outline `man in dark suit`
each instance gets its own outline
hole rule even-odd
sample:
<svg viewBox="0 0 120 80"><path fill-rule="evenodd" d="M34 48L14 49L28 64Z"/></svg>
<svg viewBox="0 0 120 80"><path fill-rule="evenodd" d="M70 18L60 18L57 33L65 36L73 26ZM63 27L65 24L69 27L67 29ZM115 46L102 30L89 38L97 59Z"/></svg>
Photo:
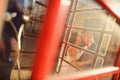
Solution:
<svg viewBox="0 0 120 80"><path fill-rule="evenodd" d="M14 0L9 0L8 4L8 8L7 11L10 15L11 14L14 12L17 14L15 18L11 19L11 23L12 21L13 25L8 21L8 22L5 21L3 28L2 39L3 37L2 41L3 39L3 46L4 46L0 51L0 80L10 80L10 76L12 68L13 68L14 62L16 62L16 61L18 57L18 48L17 39L17 35L15 32L16 29L16 32L18 32L20 27L20 26L23 22L22 16L23 14L21 10L20 4ZM14 47L15 52L15 56L16 56L15 60L12 59L10 55L12 47L13 49ZM15 30L14 31L13 26L14 24L15 29Z"/></svg>

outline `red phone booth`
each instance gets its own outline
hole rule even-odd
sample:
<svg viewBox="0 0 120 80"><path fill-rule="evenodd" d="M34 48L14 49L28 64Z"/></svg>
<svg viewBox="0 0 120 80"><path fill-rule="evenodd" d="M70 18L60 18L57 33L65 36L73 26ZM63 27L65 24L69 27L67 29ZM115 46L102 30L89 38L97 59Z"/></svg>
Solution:
<svg viewBox="0 0 120 80"><path fill-rule="evenodd" d="M106 15L102 15L102 8L100 7L95 8L93 7L88 7L82 6L83 4L80 5L83 7L77 6L76 5L80 4L80 1L74 0L75 1L65 0L49 0L49 3L47 9L46 17L45 21L43 25L43 30L39 39L38 50L35 61L33 69L32 79L35 80L43 80L45 79L51 74L55 64L54 64L56 59L58 50L61 43L62 34L64 30L64 28L66 29L65 34L66 32L64 39L62 43L63 48L63 52L61 52L60 61L60 65L61 64L62 64L62 60L66 62L67 63L69 63L69 61L65 61L63 55L66 55L66 49L68 49L70 45L71 46L76 48L86 50L82 47L78 48L78 46L72 44L75 44L69 41L72 31L73 32L75 32L75 30L71 30L76 28L76 33L79 28L81 31L84 30L92 31L92 35L93 34L97 36L96 30L97 31L99 32L99 30L94 28L89 29L88 27L92 27L90 26L92 25L85 26L88 28L84 28L83 29L83 25L79 25L82 26L82 27L77 27L77 20L76 16L80 17L81 21L84 20L86 20L86 24L87 24L87 20L91 20L89 19L92 18L87 15L94 15L93 19L96 19L96 16L101 16L102 18L106 17ZM102 65L105 66L105 58L108 58L104 56L106 55L109 56L111 55L104 54L100 54L102 50L100 50L97 48L98 54L94 56L98 56L94 59L96 59L96 61L93 61L94 64L91 65L95 67L93 68L98 68L97 70L95 69L88 71L74 74L66 76L60 76L52 78L52 80L96 80L106 76L113 75L115 75L110 79L118 80L119 76L119 71L120 73L119 66L119 51L117 46L117 48L118 52L117 52L114 64L116 66L112 67L106 67L108 66L102 68ZM101 44L98 44L99 47L101 47L101 49L109 46L106 46L110 40L105 41L104 38L110 39L111 37L112 36L106 33L112 30L107 30L106 28L102 28L100 31L101 36L102 34L101 38L103 37L103 41L102 39L99 40L102 40ZM68 18L72 18L68 23L67 27L63 27L65 26L65 22L69 7L71 2L72 2L72 6L71 10L69 14L70 17ZM107 1L99 0L100 3L101 1L104 7L106 4L102 2L105 2ZM97 61L99 62L99 58L103 64L100 63L101 64L97 65ZM93 12L96 10L100 10L101 15L100 13L99 15L99 11L97 12ZM85 13L88 11L88 13L91 9L91 14ZM111 11L108 5L107 8L108 9L113 13L115 13ZM84 14L88 17L83 18ZM93 26L97 25L93 23L90 24L94 24L92 26ZM60 67L58 70L59 73L60 69ZM76 22L73 21L76 19ZM98 21L100 20L102 19L98 19ZM102 23L100 22L100 24L104 24ZM94 57L88 56L92 58ZM82 16L78 15L81 14ZM82 22L79 23L83 24ZM100 25L99 27L96 28L100 28ZM102 45L105 44L106 42L106 45ZM83 9L80 8L84 7L83 8ZM109 15L109 16L113 17L110 15ZM106 27L103 25L102 25L102 26ZM106 31L103 30L106 29ZM42 53L44 54L39 54ZM86 12L84 12L85 10ZM102 59L101 57L102 55ZM74 66L73 64L72 66ZM103 51L104 53L104 50Z"/></svg>
<svg viewBox="0 0 120 80"><path fill-rule="evenodd" d="M32 74L31 79L34 80L119 80L120 66L120 58L119 35L120 37L119 33L118 35L120 27L118 23L117 25L116 18L119 19L118 15L108 6L112 6L106 4L106 0L96 0L99 2L104 6L102 7L96 2L91 0L90 2L87 0L72 0L74 1L68 0L49 0L47 6L43 4L39 4L47 8L45 19L43 23L43 27L41 32L40 33L37 45L37 50L34 63L33 64ZM0 0L0 4L3 4L2 0L1 2ZM105 7L108 11L108 12L103 8ZM0 12L2 8L3 7L0 7Z"/></svg>

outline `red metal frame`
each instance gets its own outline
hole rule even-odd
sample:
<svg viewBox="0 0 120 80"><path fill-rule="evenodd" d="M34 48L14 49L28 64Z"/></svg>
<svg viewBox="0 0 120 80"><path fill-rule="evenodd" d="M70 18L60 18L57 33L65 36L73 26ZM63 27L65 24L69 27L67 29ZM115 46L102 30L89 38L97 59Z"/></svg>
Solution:
<svg viewBox="0 0 120 80"><path fill-rule="evenodd" d="M47 12L45 21L43 25L43 29L41 34L39 38L38 45L38 50L36 54L35 62L33 67L32 80L45 80L48 75L50 75L52 73L54 66L55 60L56 62L57 51L58 51L61 40L62 35L66 18L66 17L70 3L69 0L50 0L49 3ZM109 71L104 73L100 73L96 75L85 76L81 78L81 77L79 78L73 77L72 80L94 80L95 78L100 77L106 76L114 74L120 73L120 71L118 68L117 70ZM3 13L3 7L2 5L4 4L4 0L0 0L0 15L4 14ZM118 64L120 68L120 61L118 61ZM71 80L70 78L65 79L67 80ZM115 16L118 18L119 18L119 16ZM60 80L63 80L64 78L63 79L61 78ZM100 1L104 1L106 0L102 0ZM120 54L120 49L119 52ZM67 3L68 1L68 5ZM118 80L117 78L116 80Z"/></svg>
<svg viewBox="0 0 120 80"><path fill-rule="evenodd" d="M120 9L117 5L113 4L110 0L95 0L100 4L107 10L115 17L119 20L120 20Z"/></svg>
<svg viewBox="0 0 120 80"><path fill-rule="evenodd" d="M37 51L34 64L33 69L32 76L32 80L45 80L46 77L51 74L54 68L56 61L57 53L59 49L60 44L64 29L65 21L66 21L66 17L68 13L69 8L71 1L72 0L49 0L48 8L46 13L45 20L43 24L43 29L41 33L39 38Z"/></svg>

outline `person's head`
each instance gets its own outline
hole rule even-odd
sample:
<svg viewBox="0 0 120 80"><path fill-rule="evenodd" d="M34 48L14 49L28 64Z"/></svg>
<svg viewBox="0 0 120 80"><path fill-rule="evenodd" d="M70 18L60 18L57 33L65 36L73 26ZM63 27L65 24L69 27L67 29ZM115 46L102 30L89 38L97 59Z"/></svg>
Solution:
<svg viewBox="0 0 120 80"><path fill-rule="evenodd" d="M13 12L22 11L22 7L23 8L21 4L15 0L9 0L8 3L8 7L7 11L11 13Z"/></svg>
<svg viewBox="0 0 120 80"><path fill-rule="evenodd" d="M81 44L83 40L81 34L77 33L79 34L77 35L75 44L78 45L80 45Z"/></svg>
<svg viewBox="0 0 120 80"><path fill-rule="evenodd" d="M82 32L82 38L85 45L88 46L90 45L92 41L92 37L91 33L87 32Z"/></svg>
<svg viewBox="0 0 120 80"><path fill-rule="evenodd" d="M18 1L16 4L19 10L22 11L23 11L23 7Z"/></svg>
<svg viewBox="0 0 120 80"><path fill-rule="evenodd" d="M75 44L76 40L76 38L78 34L77 32L72 32L69 40L70 43Z"/></svg>
<svg viewBox="0 0 120 80"><path fill-rule="evenodd" d="M81 44L82 40L81 34L77 32L72 32L72 34L71 34L69 42L74 44L79 45Z"/></svg>

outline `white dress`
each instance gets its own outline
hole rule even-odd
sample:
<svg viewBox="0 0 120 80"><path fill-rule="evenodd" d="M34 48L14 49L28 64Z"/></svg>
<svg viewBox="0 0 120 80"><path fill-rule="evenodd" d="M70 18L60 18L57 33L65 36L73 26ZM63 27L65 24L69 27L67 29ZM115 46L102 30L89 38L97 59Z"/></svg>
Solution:
<svg viewBox="0 0 120 80"><path fill-rule="evenodd" d="M62 63L61 70L59 74L66 74L73 73L79 71L77 69L73 67L69 64L63 61ZM68 55L64 57L64 59L71 63L74 59L70 57L69 53L66 54ZM75 60L76 58L76 60L82 56L83 52L82 51L80 52L78 48L77 51L75 58L76 56Z"/></svg>

